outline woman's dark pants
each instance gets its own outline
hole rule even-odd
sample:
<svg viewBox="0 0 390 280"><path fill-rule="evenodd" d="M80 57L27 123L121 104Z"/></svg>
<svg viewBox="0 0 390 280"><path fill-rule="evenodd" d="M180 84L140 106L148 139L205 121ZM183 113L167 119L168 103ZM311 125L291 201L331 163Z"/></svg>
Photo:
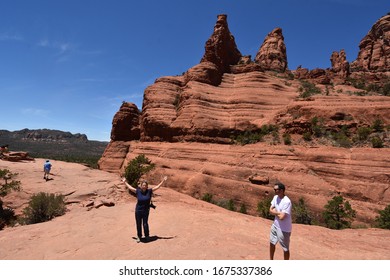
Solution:
<svg viewBox="0 0 390 280"><path fill-rule="evenodd" d="M148 210L138 211L135 212L136 223L137 229L137 234L138 238L142 239L142 226L143 226L145 237L149 237L149 227L148 222L149 212L149 208Z"/></svg>

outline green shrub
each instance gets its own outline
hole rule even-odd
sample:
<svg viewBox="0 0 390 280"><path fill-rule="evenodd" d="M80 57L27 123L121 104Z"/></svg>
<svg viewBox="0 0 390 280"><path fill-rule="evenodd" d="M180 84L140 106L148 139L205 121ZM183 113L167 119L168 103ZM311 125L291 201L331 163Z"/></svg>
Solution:
<svg viewBox="0 0 390 280"><path fill-rule="evenodd" d="M257 210L259 213L260 217L272 220L274 219L274 217L269 211L271 204L271 202L273 198L272 196L268 197L267 197L260 201L257 206Z"/></svg>
<svg viewBox="0 0 390 280"><path fill-rule="evenodd" d="M1 230L6 226L11 224L16 220L16 216L14 210L10 208L3 208L3 203L0 199L0 230Z"/></svg>
<svg viewBox="0 0 390 280"><path fill-rule="evenodd" d="M298 202L293 204L293 212L292 210L293 215L293 219L295 223L311 225L312 223L312 216L305 203L304 198L301 197Z"/></svg>
<svg viewBox="0 0 390 280"><path fill-rule="evenodd" d="M383 121L380 119L376 119L371 127L375 132L382 132L384 129Z"/></svg>
<svg viewBox="0 0 390 280"><path fill-rule="evenodd" d="M382 142L381 138L377 137L373 137L371 140L372 146L374 148L383 148L383 140Z"/></svg>
<svg viewBox="0 0 390 280"><path fill-rule="evenodd" d="M333 138L338 146L346 148L348 148L352 146L352 142L348 137L345 132L345 131L342 130L336 133L333 133Z"/></svg>
<svg viewBox="0 0 390 280"><path fill-rule="evenodd" d="M128 163L127 167L126 167L124 176L129 184L133 187L136 188L138 187L138 183L140 178L145 174L152 170L155 166L155 164L150 161L144 154L140 154L142 155L139 155Z"/></svg>
<svg viewBox="0 0 390 280"><path fill-rule="evenodd" d="M286 133L284 134L283 135L283 141L285 145L291 145L291 143L292 143L290 134Z"/></svg>
<svg viewBox="0 0 390 280"><path fill-rule="evenodd" d="M324 220L327 227L331 229L341 229L350 228L353 220L356 216L356 211L352 209L351 205L348 201L344 201L343 197L341 195L335 196L325 205L325 209L322 214Z"/></svg>
<svg viewBox="0 0 390 280"><path fill-rule="evenodd" d="M233 199L229 199L231 200L228 200L227 205L227 209L231 211L236 211L236 209L235 204Z"/></svg>
<svg viewBox="0 0 390 280"><path fill-rule="evenodd" d="M358 139L363 141L368 139L368 137L371 133L371 128L367 127L359 127L357 131L358 137Z"/></svg>
<svg viewBox="0 0 390 280"><path fill-rule="evenodd" d="M247 209L245 204L241 204L241 206L239 212L243 214L247 214Z"/></svg>
<svg viewBox="0 0 390 280"><path fill-rule="evenodd" d="M23 217L20 221L24 224L33 224L48 221L58 216L65 215L66 207L63 195L57 195L48 193L40 192L40 193L33 195L30 201L28 206L23 211Z"/></svg>
<svg viewBox="0 0 390 280"><path fill-rule="evenodd" d="M209 193L205 193L202 197L201 199L204 201L211 203L212 203L213 199L212 201L213 195Z"/></svg>
<svg viewBox="0 0 390 280"><path fill-rule="evenodd" d="M311 121L311 128L312 132L315 137L320 137L324 134L325 128L324 124L324 120L323 118L313 117Z"/></svg>
<svg viewBox="0 0 390 280"><path fill-rule="evenodd" d="M369 84L366 86L366 90L370 92L375 92L379 93L381 89L380 85L379 84L371 83L373 84Z"/></svg>
<svg viewBox="0 0 390 280"><path fill-rule="evenodd" d="M238 135L235 137L233 139L234 142L242 145L253 144L259 142L263 140L263 134L256 132L250 131L246 131L242 134Z"/></svg>
<svg viewBox="0 0 390 280"><path fill-rule="evenodd" d="M304 140L307 141L311 141L312 139L312 134L309 132L304 132L306 133L302 133L304 134L302 135Z"/></svg>
<svg viewBox="0 0 390 280"><path fill-rule="evenodd" d="M20 191L21 189L20 185L20 181L13 180L16 175L17 177L17 173L12 173L10 170L6 169L0 169L0 180L1 178L0 187L0 197L4 197L5 196L12 191ZM12 224L13 221L16 220L15 212L12 209L8 208L3 209L3 202L0 198L0 230L4 228L6 226Z"/></svg>
<svg viewBox="0 0 390 280"><path fill-rule="evenodd" d="M319 136L320 138L323 134L323 127L322 127L318 125L312 127L313 135L318 138Z"/></svg>
<svg viewBox="0 0 390 280"><path fill-rule="evenodd" d="M236 211L236 207L235 207L233 199L225 200L227 199L222 199L214 203L220 207L224 208L231 211Z"/></svg>
<svg viewBox="0 0 390 280"><path fill-rule="evenodd" d="M12 173L10 170L6 169L0 169L0 179L2 179L2 181L0 185L0 196L2 197L6 196L9 192L14 191L20 191L21 189L20 185L20 181L16 181L15 182L14 177L18 175L17 173Z"/></svg>
<svg viewBox="0 0 390 280"><path fill-rule="evenodd" d="M385 96L390 96L390 82L389 82L385 84L382 89L382 94Z"/></svg>
<svg viewBox="0 0 390 280"><path fill-rule="evenodd" d="M390 203L384 210L380 210L379 212L379 216L377 216L375 221L376 223L376 227L384 229L390 229Z"/></svg>
<svg viewBox="0 0 390 280"><path fill-rule="evenodd" d="M348 78L348 81L350 81L353 87L354 86L356 88L364 90L366 87L365 80L363 78L357 79Z"/></svg>
<svg viewBox="0 0 390 280"><path fill-rule="evenodd" d="M231 139L232 143L242 144L240 145L252 144L263 141L264 136L269 135L267 134L272 134L275 142L276 141L277 142L279 137L278 134L279 127L276 125L271 124L267 125L262 125L260 129L256 130L247 130L243 133L235 136L231 136Z"/></svg>
<svg viewBox="0 0 390 280"><path fill-rule="evenodd" d="M272 131L272 137L273 141L272 139L273 142L271 143L276 144L280 143L279 135L278 131Z"/></svg>
<svg viewBox="0 0 390 280"><path fill-rule="evenodd" d="M300 94L299 96L302 98L307 98L315 94L320 94L321 92L321 90L312 83L311 83L307 81L301 81L301 85L298 90Z"/></svg>

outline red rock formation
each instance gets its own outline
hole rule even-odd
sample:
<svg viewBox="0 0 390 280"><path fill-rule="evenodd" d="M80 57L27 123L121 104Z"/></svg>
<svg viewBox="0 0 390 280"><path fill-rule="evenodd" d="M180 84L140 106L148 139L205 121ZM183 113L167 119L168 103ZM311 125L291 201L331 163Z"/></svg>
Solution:
<svg viewBox="0 0 390 280"><path fill-rule="evenodd" d="M123 102L119 111L115 115L112 122L111 141L126 141L137 140L140 138L139 119L140 112L135 104L126 102Z"/></svg>
<svg viewBox="0 0 390 280"><path fill-rule="evenodd" d="M223 73L221 72L219 67L215 64L211 62L204 61L199 64L198 64L191 68L186 72L184 76L185 84L186 84L191 81L196 81L198 82L212 85L217 86L221 83Z"/></svg>
<svg viewBox="0 0 390 280"><path fill-rule="evenodd" d="M318 68L311 70L310 70L306 68L302 68L300 65L296 70L292 71L294 78L301 80L308 80L313 83L316 84L329 84L331 80L331 76L328 70L323 70L325 69Z"/></svg>
<svg viewBox="0 0 390 280"><path fill-rule="evenodd" d="M268 34L260 48L256 56L255 61L257 63L265 70L270 70L274 71L283 72L287 69L287 60L286 47L284 41L284 39L281 28L276 28Z"/></svg>
<svg viewBox="0 0 390 280"><path fill-rule="evenodd" d="M386 127L390 122L388 96L356 96L345 93L358 91L352 86L345 84L328 87L322 86L339 78L342 83L348 74L348 64L343 51L332 55L332 69L316 69L310 70L299 67L294 73L296 78L310 80L321 89L322 93L311 96L310 100L300 100L298 91L302 81L286 79L289 74L281 29L275 29L265 40L254 62L247 56L242 56L237 49L234 40L227 27L226 15L219 17L213 34L206 44L205 53L200 63L187 71L184 75L159 78L145 90L140 125L140 141L131 141L125 127L113 129L115 137L124 141L112 140L99 163L101 169L119 173L131 158L139 154L144 154L158 165L152 176L170 173L174 181L173 187L184 193L200 198L204 193L211 193L220 199L232 198L237 202L246 202L250 214L256 214L257 192L265 193L270 186L253 184L263 182L271 184L279 179L287 184L294 199L304 196L308 199L308 204L319 213L326 202L339 192L352 200L352 205L359 208L359 222L372 221L377 213L379 203L389 203L390 199L386 189L389 184L389 169L384 154L388 153L390 140L386 132L376 134L386 146L382 151L368 147L366 142L361 150L330 147L335 144L334 137L308 142L302 140L302 134L313 130L313 118L321 119L321 124L325 127L322 133L331 135L340 132L341 128L347 128L354 134L358 127L370 127L376 119L381 119ZM231 138L248 131L252 133L260 130L262 126L271 124L279 127L279 131L268 138L267 143L246 146L226 145L232 143ZM132 127L136 127L136 114L131 118L115 116L119 123L132 123ZM292 135L293 146L285 146L281 140L283 133ZM362 71L370 77L378 77L375 72ZM121 108L122 113L129 114L126 110ZM277 74L266 70L282 72Z"/></svg>
<svg viewBox="0 0 390 280"><path fill-rule="evenodd" d="M250 56L244 56L238 51L233 37L228 28L226 15L219 15L212 35L206 43L205 52L200 64L196 65L187 71L183 76L167 77L159 79L145 90L141 123L141 141L180 141L185 140L206 142L229 143L232 135L248 130L257 130L264 122L265 114L258 109L269 102L269 88L276 87L282 89L286 86L279 81L273 81L272 77L258 73L263 70L260 65L251 61ZM281 98L277 104L284 105L292 96L291 89L286 88L285 98ZM246 83L253 84L254 90L247 97L245 91ZM281 30L277 29L271 34L281 37ZM242 76L233 77L228 73L242 74ZM269 51L267 56L272 57ZM284 46L283 42L277 43Z"/></svg>
<svg viewBox="0 0 390 280"><path fill-rule="evenodd" d="M111 141L107 146L102 157L100 159L98 163L99 169L111 172L118 172L122 167L127 156L129 152L130 144L132 142L116 141Z"/></svg>
<svg viewBox="0 0 390 280"><path fill-rule="evenodd" d="M309 74L309 69L307 68L303 68L301 67L303 66L299 65L296 70L293 71L294 77L294 78L299 79L307 79Z"/></svg>
<svg viewBox="0 0 390 280"><path fill-rule="evenodd" d="M310 70L308 74L308 79L309 79L316 84L329 84L331 80L329 75L329 71L319 68L315 68L317 69Z"/></svg>
<svg viewBox="0 0 390 280"><path fill-rule="evenodd" d="M205 53L200 62L210 62L215 64L222 73L229 71L229 66L236 64L240 61L242 55L238 49L235 42L234 37L230 32L228 26L227 19L227 15L218 15L216 24L212 35L206 43L205 48Z"/></svg>
<svg viewBox="0 0 390 280"><path fill-rule="evenodd" d="M358 71L362 70L369 71L390 71L390 15L388 14L381 18L376 22L368 33L361 41L359 45L360 50L357 58L351 65L352 71Z"/></svg>
<svg viewBox="0 0 390 280"><path fill-rule="evenodd" d="M344 50L342 50L339 52L334 51L331 56L330 61L331 59L331 71L337 75L333 79L333 80L338 78L339 80L344 81L348 78L350 74L350 70L349 63L346 58L346 55Z"/></svg>

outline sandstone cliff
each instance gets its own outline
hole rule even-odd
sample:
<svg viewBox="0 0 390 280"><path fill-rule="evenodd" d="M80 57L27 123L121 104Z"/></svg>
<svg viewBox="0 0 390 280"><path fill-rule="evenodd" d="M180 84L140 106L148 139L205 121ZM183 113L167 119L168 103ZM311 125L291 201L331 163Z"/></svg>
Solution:
<svg viewBox="0 0 390 280"><path fill-rule="evenodd" d="M388 14L376 22L368 33L361 41L359 45L360 50L357 59L353 62L351 66L354 70L377 71L390 71L390 59L389 61L390 53L390 14Z"/></svg>
<svg viewBox="0 0 390 280"><path fill-rule="evenodd" d="M390 98L385 90L390 74L387 64L390 58L388 50L389 15L382 17L373 28L360 45L361 53L371 44L373 57L367 65L360 61L366 56L359 53L358 60L351 65L366 65L362 69L350 66L343 50L331 53L331 69L317 69L309 70L301 67L294 71L288 69L286 50L281 28L276 28L265 38L254 61L247 55L241 54L228 27L226 15L219 15L211 38L205 44L205 53L199 64L188 70L184 75L159 78L145 90L142 111L139 115L134 104L124 104L114 118L111 141L100 161L100 169L120 173L130 160L141 153L156 163L157 168L149 176L160 176L168 173L173 181L172 188L198 198L209 193L221 200L233 200L238 204L245 205L249 213L256 215L257 202L269 195L273 183L280 180L288 186L288 192L295 201L303 196L314 212L319 213L326 202L336 194L343 194L357 210L359 223L370 224L379 210L390 203L390 163L388 159L390 143L388 126L390 122ZM250 140L256 135L264 142L244 146L233 145L246 137ZM364 88L356 88L356 82L362 77L360 73L364 73L365 82L375 82L375 92L366 83ZM373 148L369 141L376 137L383 148ZM361 133L364 129L371 132L365 139ZM373 124L380 124L380 129Z"/></svg>

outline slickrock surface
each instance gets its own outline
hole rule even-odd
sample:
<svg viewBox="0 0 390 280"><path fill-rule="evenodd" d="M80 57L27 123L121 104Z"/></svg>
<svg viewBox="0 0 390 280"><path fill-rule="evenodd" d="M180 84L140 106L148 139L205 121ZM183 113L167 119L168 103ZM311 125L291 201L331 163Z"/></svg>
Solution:
<svg viewBox="0 0 390 280"><path fill-rule="evenodd" d="M144 259L155 260L241 260L268 259L268 240L271 221L257 217L229 211L208 203L177 192L173 188L187 188L177 179L187 172L184 168L181 173L173 174L168 169L162 172L170 177L166 186L157 191L154 199L157 209L151 210L150 221L152 240L148 243L135 243L132 238L135 234L134 212L135 198L125 191L118 175L88 168L82 165L57 161L53 161L52 180L43 181L42 169L43 159L38 159L34 162L12 162L0 161L0 169L6 168L19 173L18 179L22 182L23 191L19 193L12 193L4 199L21 210L32 194L40 191L67 194L68 211L65 215L48 222L32 225L7 228L0 232L0 259L5 260L79 260L83 259L98 260L140 260ZM372 229L352 229L337 231L315 226L309 226L294 224L291 247L291 259L302 260L343 259L347 260L370 259L390 259L390 237L388 230ZM101 200L111 200L115 206L86 206ZM152 184L159 182L161 173L150 178ZM276 259L281 259L283 254L278 246L275 255ZM186 155L182 154L179 160L185 161ZM192 178L192 182L196 182L198 178Z"/></svg>
<svg viewBox="0 0 390 280"><path fill-rule="evenodd" d="M271 145L264 143L253 144L245 146L191 143L113 142L111 150L128 150L126 160L122 163L119 157L110 161L109 165L123 170L129 161L138 155L145 154L157 167L150 176L161 176L169 173L171 183L170 188L197 198L201 198L208 193L218 200L234 200L238 208L242 203L246 205L248 213L255 215L258 202L272 192L271 188L275 182L280 181L286 184L291 198L297 202L301 196L311 209L319 215L323 210L324 205L334 196L339 194L349 201L357 212L356 224L363 224L370 225L378 214L378 210L383 210L390 202L389 149L355 148L351 149L315 146L311 147ZM257 177L265 178L259 183L250 179Z"/></svg>

